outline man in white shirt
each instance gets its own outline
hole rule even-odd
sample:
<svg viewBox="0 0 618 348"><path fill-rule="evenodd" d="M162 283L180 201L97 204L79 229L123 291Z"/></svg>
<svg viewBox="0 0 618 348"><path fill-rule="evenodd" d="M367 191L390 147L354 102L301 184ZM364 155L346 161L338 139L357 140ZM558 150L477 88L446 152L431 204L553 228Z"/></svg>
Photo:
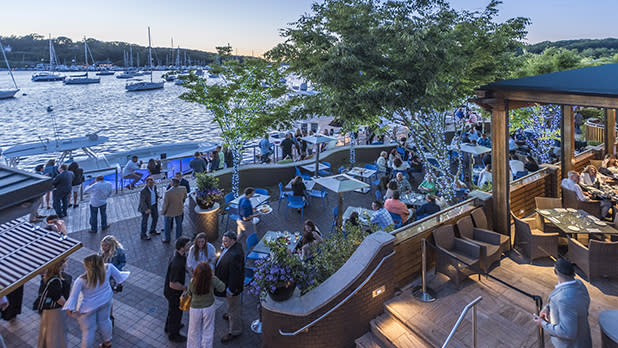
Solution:
<svg viewBox="0 0 618 348"><path fill-rule="evenodd" d="M101 229L105 230L109 227L107 223L107 217L106 212L107 200L111 195L113 191L112 183L105 181L103 176L97 176L95 180L83 191L86 193L90 193L90 223L91 227L89 232L93 233L97 232L98 213L100 210L101 216Z"/></svg>
<svg viewBox="0 0 618 348"><path fill-rule="evenodd" d="M574 171L568 171L568 179L563 179L561 183L562 187L575 192L578 200L581 201L586 201L590 200L589 193L583 192L579 184L580 177L578 173ZM612 205L611 201L600 200L601 208L601 214L604 218L607 215Z"/></svg>
<svg viewBox="0 0 618 348"><path fill-rule="evenodd" d="M128 161L124 168L123 173L123 179L134 179L129 185L129 189L134 189L136 184L142 177L142 175L136 171L140 168L142 164L141 160L138 164L138 156L132 156L131 160Z"/></svg>

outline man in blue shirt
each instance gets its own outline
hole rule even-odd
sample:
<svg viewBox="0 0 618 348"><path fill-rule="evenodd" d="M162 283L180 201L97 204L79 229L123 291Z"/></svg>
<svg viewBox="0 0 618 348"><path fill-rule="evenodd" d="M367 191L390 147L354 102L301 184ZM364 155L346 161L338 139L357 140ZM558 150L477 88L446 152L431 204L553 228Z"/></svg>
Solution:
<svg viewBox="0 0 618 348"><path fill-rule="evenodd" d="M431 194L427 194L425 198L426 198L427 203L424 204L416 210L415 214L416 216L416 220L419 220L432 214L436 213L440 211L440 207L436 204L436 198L435 196Z"/></svg>
<svg viewBox="0 0 618 348"><path fill-rule="evenodd" d="M387 227L393 225L394 223L391 216L389 212L385 209L380 201L374 201L372 204L372 208L375 212L373 216L370 221L371 223L379 226L383 231Z"/></svg>
<svg viewBox="0 0 618 348"><path fill-rule="evenodd" d="M254 195L254 188L249 187L244 190L244 196L240 198L238 207L240 220L237 221L237 230L238 240L241 244L246 253L246 238L251 234L256 232L255 224L254 226L253 222L253 218L260 215L256 213L256 209L254 209L250 200Z"/></svg>
<svg viewBox="0 0 618 348"><path fill-rule="evenodd" d="M259 145L261 153L261 163L270 163L270 156L272 152L272 144L269 140L269 135L265 134L264 138L260 139Z"/></svg>

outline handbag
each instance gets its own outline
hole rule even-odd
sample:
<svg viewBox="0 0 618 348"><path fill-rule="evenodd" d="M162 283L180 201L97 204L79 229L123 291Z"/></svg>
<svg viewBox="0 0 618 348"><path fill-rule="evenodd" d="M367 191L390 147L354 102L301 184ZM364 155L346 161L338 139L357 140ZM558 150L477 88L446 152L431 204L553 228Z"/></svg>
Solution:
<svg viewBox="0 0 618 348"><path fill-rule="evenodd" d="M179 309L183 311L187 311L191 308L190 307L192 296L186 291L181 295L179 305Z"/></svg>
<svg viewBox="0 0 618 348"><path fill-rule="evenodd" d="M33 304L33 310L37 310L40 315L44 309L51 309L60 308L60 306L57 302L52 300L51 298L47 297L49 285L55 280L61 281L58 277L52 277L47 283L42 293L38 295ZM62 287L62 281L61 284Z"/></svg>

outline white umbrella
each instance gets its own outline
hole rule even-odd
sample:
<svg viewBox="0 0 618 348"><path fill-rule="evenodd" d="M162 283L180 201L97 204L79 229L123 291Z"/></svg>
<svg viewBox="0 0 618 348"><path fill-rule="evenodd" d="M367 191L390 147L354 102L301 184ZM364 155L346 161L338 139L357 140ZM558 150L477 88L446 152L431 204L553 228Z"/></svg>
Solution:
<svg viewBox="0 0 618 348"><path fill-rule="evenodd" d="M480 155L484 153L491 152L491 148L480 145L474 145L463 143L465 144L460 144L460 149L458 150L457 146L450 146L450 150L458 152L460 151L463 152L470 153L472 156L469 157L470 165L469 163L470 171L469 175L471 182L473 175L473 169L475 161L474 160L474 156Z"/></svg>
<svg viewBox="0 0 618 348"><path fill-rule="evenodd" d="M337 193L339 199L338 203L337 226L341 227L342 223L343 207L343 197L342 193L356 190L365 188L370 186L370 185L345 174L336 175L325 177L315 179L314 181L322 186L327 189Z"/></svg>
<svg viewBox="0 0 618 348"><path fill-rule="evenodd" d="M303 137L300 139L303 140L307 142L312 144L316 144L327 143L333 141L337 141L337 139L332 137L321 135L317 135L313 136L309 136ZM316 154L315 171L314 176L318 178L319 168L319 155L320 151L319 146L316 150Z"/></svg>

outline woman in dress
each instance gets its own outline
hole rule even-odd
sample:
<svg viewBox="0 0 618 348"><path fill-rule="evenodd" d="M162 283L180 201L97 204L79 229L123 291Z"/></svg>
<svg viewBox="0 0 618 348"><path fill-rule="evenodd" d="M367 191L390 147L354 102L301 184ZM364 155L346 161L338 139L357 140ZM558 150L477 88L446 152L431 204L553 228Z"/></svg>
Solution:
<svg viewBox="0 0 618 348"><path fill-rule="evenodd" d="M190 276L192 276L195 269L199 263L204 262L210 265L210 266L214 272L215 261L216 259L216 252L215 248L212 244L207 242L207 238L206 234L202 232L197 235L187 255L186 268Z"/></svg>
<svg viewBox="0 0 618 348"><path fill-rule="evenodd" d="M110 284L111 277L119 284L125 281L131 272L120 272L113 264L105 264L101 255L93 254L86 257L83 261L86 272L77 278L73 284L70 295L63 308L69 316L75 317L78 321L81 329L82 335L81 348L91 348L93 345L97 328L99 329L103 338L103 343L98 347L103 348L111 347L112 333L112 323L110 319L110 313L112 302L112 290ZM77 309L80 296L81 293L81 304Z"/></svg>
<svg viewBox="0 0 618 348"><path fill-rule="evenodd" d="M71 283L71 276L63 272L66 266L66 259L62 259L49 267L42 276L39 291L39 296L41 296L41 321L37 348L67 348L66 329L66 313L61 309L69 295Z"/></svg>
<svg viewBox="0 0 618 348"><path fill-rule="evenodd" d="M213 290L220 292L225 291L225 284L214 275L211 266L205 262L200 262L196 266L188 287L188 294L191 295L191 300L189 314L189 324L187 338L187 348L213 348L214 328L216 309L214 305L214 299Z"/></svg>
<svg viewBox="0 0 618 348"><path fill-rule="evenodd" d="M73 204L69 204L69 207L78 208L78 195L80 190L81 184L85 181L83 174L84 173L83 169L79 167L78 163L74 161L69 165L68 170L74 173L74 175L72 184ZM70 196L69 199L70 202Z"/></svg>

